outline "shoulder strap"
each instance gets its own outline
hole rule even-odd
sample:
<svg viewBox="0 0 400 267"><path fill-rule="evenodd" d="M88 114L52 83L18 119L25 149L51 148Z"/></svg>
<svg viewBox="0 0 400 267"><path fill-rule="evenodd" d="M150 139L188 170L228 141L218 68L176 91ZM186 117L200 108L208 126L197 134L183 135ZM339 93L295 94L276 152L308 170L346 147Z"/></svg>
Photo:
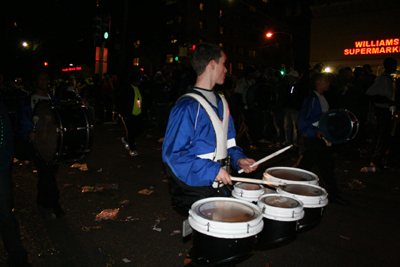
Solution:
<svg viewBox="0 0 400 267"><path fill-rule="evenodd" d="M178 101L183 98L189 97L198 101L203 108L205 110L211 121L216 135L217 145L215 155L215 160L224 159L227 155L227 137L229 121L229 114L228 110L229 110L227 102L225 98L220 95L220 98L223 104L223 120L222 122L214 111L209 103L201 96L197 94L193 93L189 93L179 97Z"/></svg>

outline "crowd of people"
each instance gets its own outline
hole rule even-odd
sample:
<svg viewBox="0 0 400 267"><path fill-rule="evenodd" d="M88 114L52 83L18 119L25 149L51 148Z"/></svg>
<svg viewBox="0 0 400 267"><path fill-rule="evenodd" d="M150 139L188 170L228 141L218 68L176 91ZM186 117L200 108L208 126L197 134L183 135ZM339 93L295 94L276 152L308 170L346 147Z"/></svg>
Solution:
<svg viewBox="0 0 400 267"><path fill-rule="evenodd" d="M318 122L323 114L332 109L346 109L355 115L359 128L354 140L343 144L341 148L356 151L367 160L371 159L370 165L380 172L399 163L398 113L395 108L400 104L396 92L400 83L395 78L397 60L388 57L383 63L386 71L377 78L368 64L354 69L349 67L341 68L337 74L322 72L322 66L318 64L310 70L291 69L285 74L270 67L262 69L252 66L245 67L241 78L228 74L225 65L226 55L217 45L206 44L197 46L192 66L182 70L176 67L169 71L164 67L152 65L148 73L138 69L129 68L119 75L98 74L86 79L70 77L63 80L51 80L47 73L38 71L32 84L18 79L7 83L0 72L1 123L8 127L0 133L10 142L14 143L11 132L15 134L15 157L32 160L38 171L37 204L53 210L57 219L66 215L59 202L59 193L56 181L57 165L44 162L35 151L32 142L35 138L35 124L32 113L37 103L42 100L65 101L79 101L89 109L91 123L120 122L125 126L126 136L121 139L131 156L140 156L140 149L137 140L144 128L155 128L159 134L159 142L163 142L163 158L172 187L172 198L187 211L195 200L209 196L226 196L228 191L216 184L231 184L229 166L249 172L256 170L251 165L255 161L244 156L242 146L254 151L264 144L277 148L292 146L300 153L296 167L310 170L315 165L330 195L330 200L339 204L349 204L341 196L335 180L331 146L324 138L325 134L318 126ZM0 229L10 256L10 261L20 261L14 266L28 266L26 252L15 239L18 235L17 223L11 213L12 205L10 160L14 155L14 146L7 146L2 142L0 189L5 200L1 202L1 215L8 226ZM214 125L211 113L215 113L222 126ZM219 132L226 136L221 139Z"/></svg>

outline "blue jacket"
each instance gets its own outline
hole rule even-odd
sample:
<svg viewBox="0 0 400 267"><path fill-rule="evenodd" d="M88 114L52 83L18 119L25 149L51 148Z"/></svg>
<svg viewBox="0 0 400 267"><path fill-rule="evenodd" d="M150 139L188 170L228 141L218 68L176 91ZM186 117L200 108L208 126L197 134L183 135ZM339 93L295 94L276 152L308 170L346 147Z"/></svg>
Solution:
<svg viewBox="0 0 400 267"><path fill-rule="evenodd" d="M168 164L172 171L181 181L190 186L211 186L220 170L221 164L212 160L216 147L216 136L211 121L206 112L196 100L187 97L182 99L175 105L171 111L162 149L162 157L164 162ZM231 158L231 166L236 169L240 169L236 162L241 158L245 158L242 149L237 146L235 139L236 135L232 118L229 114L228 142L228 154ZM223 114L223 105L221 100L217 97L218 110L214 107L212 107L222 121Z"/></svg>
<svg viewBox="0 0 400 267"><path fill-rule="evenodd" d="M322 115L323 115L320 102L316 94L314 92L304 100L302 107L299 113L297 122L298 128L299 133L303 135L304 137L309 138L314 138L319 128L312 124L319 121Z"/></svg>
<svg viewBox="0 0 400 267"><path fill-rule="evenodd" d="M16 131L17 135L23 139L29 141L29 132L33 131L33 124L32 120L33 116L33 111L31 107L31 99L32 95L30 95L25 98L20 100L20 104L18 108L17 116ZM58 101L58 99L57 99L51 95L50 96L53 101Z"/></svg>

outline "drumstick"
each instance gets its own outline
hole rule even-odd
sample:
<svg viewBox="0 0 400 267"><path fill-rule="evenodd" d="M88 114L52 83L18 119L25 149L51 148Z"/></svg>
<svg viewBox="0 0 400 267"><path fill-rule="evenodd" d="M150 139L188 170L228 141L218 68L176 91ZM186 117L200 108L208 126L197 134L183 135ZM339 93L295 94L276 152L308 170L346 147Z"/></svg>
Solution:
<svg viewBox="0 0 400 267"><path fill-rule="evenodd" d="M288 146L279 150L268 156L267 156L264 158L256 162L249 167L253 167L262 163L278 155L291 148L292 146L293 148L293 145L289 145L291 146ZM238 171L239 174L243 172L244 170L242 169Z"/></svg>
<svg viewBox="0 0 400 267"><path fill-rule="evenodd" d="M252 183L263 184L270 185L281 186L285 186L286 184L287 183L274 182L263 180L251 178L234 177L230 177L232 181L239 182Z"/></svg>

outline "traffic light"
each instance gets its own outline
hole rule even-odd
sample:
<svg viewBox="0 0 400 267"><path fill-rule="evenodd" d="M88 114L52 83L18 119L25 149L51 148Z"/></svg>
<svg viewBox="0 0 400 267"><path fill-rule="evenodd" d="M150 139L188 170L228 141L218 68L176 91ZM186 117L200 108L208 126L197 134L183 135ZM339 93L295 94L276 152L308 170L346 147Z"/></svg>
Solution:
<svg viewBox="0 0 400 267"><path fill-rule="evenodd" d="M105 46L110 37L111 17L111 15L107 14L102 14L104 15L99 15L95 17L94 18L94 43L96 47L100 47L104 45Z"/></svg>
<svg viewBox="0 0 400 267"><path fill-rule="evenodd" d="M179 57L177 56L175 56L174 60L177 61L179 61Z"/></svg>
<svg viewBox="0 0 400 267"><path fill-rule="evenodd" d="M104 42L108 41L108 40L110 36L111 19L111 15L107 14L102 16L102 37Z"/></svg>

